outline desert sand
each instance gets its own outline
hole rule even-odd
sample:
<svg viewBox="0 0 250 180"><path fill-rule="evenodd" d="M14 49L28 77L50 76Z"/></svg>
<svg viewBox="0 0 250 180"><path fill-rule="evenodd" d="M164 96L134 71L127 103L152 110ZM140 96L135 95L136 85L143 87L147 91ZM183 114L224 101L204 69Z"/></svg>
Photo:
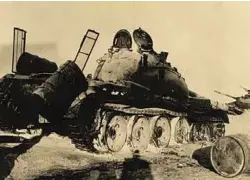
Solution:
<svg viewBox="0 0 250 180"><path fill-rule="evenodd" d="M76 149L69 138L65 137L61 137L53 133L51 135L42 138L40 142L29 148L29 145L17 146L13 149L1 148L1 158L5 158L1 165L1 175L8 174L8 179L87 179L91 180L98 179L118 179L122 177L122 173L127 169L129 179L136 177L140 179L169 179L198 180L203 179L208 180L212 178L217 180L225 179L214 172L209 162L208 155L199 151L213 144L207 144L204 148L202 144L176 144L172 139L168 148L159 153L151 149L147 152L140 153L141 157L137 159L133 158L132 153L126 150L118 153L110 154L96 154L83 151ZM241 118L239 121L233 119L227 129L227 134L234 134L243 132L244 128L249 122L250 113L246 113L246 116ZM240 180L245 180L249 179L249 173L245 173L231 179ZM233 130L236 125L241 130ZM174 126L175 122L174 120L171 125ZM7 159L9 163L5 163ZM135 166L136 163L140 165Z"/></svg>

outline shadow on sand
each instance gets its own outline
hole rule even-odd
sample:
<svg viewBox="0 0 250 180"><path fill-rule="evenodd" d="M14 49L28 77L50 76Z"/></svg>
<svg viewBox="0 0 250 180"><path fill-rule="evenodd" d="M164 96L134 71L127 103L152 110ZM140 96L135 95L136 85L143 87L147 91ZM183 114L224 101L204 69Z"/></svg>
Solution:
<svg viewBox="0 0 250 180"><path fill-rule="evenodd" d="M118 179L123 180L153 180L153 177L151 173L151 169L149 164L150 163L140 158L139 154L134 154L132 158L125 159L125 161L123 162L107 162L95 164L90 165L81 169L73 170L54 170L50 172L46 172L46 174L33 178L36 180L43 180L47 179L60 180L64 179L71 180L71 179L78 180L110 180L114 179L114 180Z"/></svg>
<svg viewBox="0 0 250 180"><path fill-rule="evenodd" d="M210 170L211 171L215 172L215 171L212 166L212 164L210 158L210 153L212 146L208 146L208 147L201 148L194 151L192 155L192 158L196 160L197 160L197 161L201 166Z"/></svg>
<svg viewBox="0 0 250 180"><path fill-rule="evenodd" d="M18 157L20 155L27 152L27 150L29 150L31 148L41 140L42 136L32 138L29 142L22 144L18 145L14 147L1 147L0 150L0 179L5 179L11 172L11 171L15 164L15 161Z"/></svg>

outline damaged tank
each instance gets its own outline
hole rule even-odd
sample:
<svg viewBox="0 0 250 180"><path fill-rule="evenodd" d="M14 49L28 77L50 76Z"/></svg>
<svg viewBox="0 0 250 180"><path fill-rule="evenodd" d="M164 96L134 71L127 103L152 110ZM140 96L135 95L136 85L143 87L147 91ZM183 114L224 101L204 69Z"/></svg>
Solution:
<svg viewBox="0 0 250 180"><path fill-rule="evenodd" d="M250 90L249 90L246 88L242 87L247 93L245 95L237 97L227 94L220 92L216 90L214 91L217 93L221 95L227 96L228 97L234 99L234 101L227 103L227 105L229 108L229 114L235 115L239 115L244 114L242 113L246 110L249 110L250 108Z"/></svg>
<svg viewBox="0 0 250 180"><path fill-rule="evenodd" d="M32 129L43 129L47 121L52 125L60 124L63 118L63 115L66 113L72 102L81 92L86 91L88 85L84 75L78 65L72 61L68 61L58 68L56 63L46 59L29 53L25 51L26 43L26 31L19 28L14 28L14 37L12 67L12 73L3 76L0 80L0 129L5 132L9 132L14 135L19 134L20 129L25 130L30 134ZM1 137L1 142L9 141L5 136ZM46 122L39 122L42 120L46 120ZM13 136L9 136L10 139ZM13 139L15 141L14 136Z"/></svg>
<svg viewBox="0 0 250 180"><path fill-rule="evenodd" d="M153 40L147 32L139 28L133 31L133 38L127 30L123 29L117 32L113 40L113 44L106 54L97 60L98 64L94 74L88 74L85 79L84 72L91 53L100 34L92 30L88 30L81 43L80 47L74 60L69 60L58 68L53 62L25 52L25 42L21 43L22 51L17 55L13 52L12 70L13 74L8 74L1 79L1 104L0 108L1 128L6 127L13 129L24 129L31 124L41 127L38 121L40 116L46 119L51 125L56 126L54 130L70 137L77 148L101 152L118 152L127 145L131 150L145 151L151 145L159 149L168 147L171 137L171 122L174 118L178 118L175 128L174 138L177 143L203 141L214 141L225 134L225 123L229 123L227 113L229 107L201 96L189 89L184 79L177 69L168 62L168 52L157 53L153 48ZM25 41L26 32L19 29L14 29L21 33L21 39ZM138 47L137 51L133 51L132 46L133 39ZM83 62L83 66L76 64Z"/></svg>
<svg viewBox="0 0 250 180"><path fill-rule="evenodd" d="M57 65L53 62L35 55L25 52L26 35L26 31L22 29L18 28L14 28L14 41L13 45L12 68L12 73L7 74L3 76L0 80L0 130L7 130L14 133L18 129L25 129L28 127L34 127L38 125L39 115L35 104L33 101L32 92L48 78L51 74L57 70Z"/></svg>
<svg viewBox="0 0 250 180"><path fill-rule="evenodd" d="M88 89L73 103L64 119L74 119L76 123L69 126L70 130L70 137L77 148L87 150L89 149L100 152L118 152L127 145L132 151L137 150L143 151L147 149L150 144L160 149L168 146L171 138L171 121L175 118L179 119L176 124L174 138L178 143L202 141L214 141L225 134L225 123L229 123L227 113L228 107L221 105L217 102L212 102L210 99L202 97L189 89L184 79L175 67L167 60L168 52L163 52L157 53L153 48L153 41L151 37L145 30L139 28L133 31L133 39L130 32L125 29L118 31L114 37L113 44L106 54L97 60L98 65L93 76L88 74ZM133 51L132 46L132 38L138 47L137 51Z"/></svg>

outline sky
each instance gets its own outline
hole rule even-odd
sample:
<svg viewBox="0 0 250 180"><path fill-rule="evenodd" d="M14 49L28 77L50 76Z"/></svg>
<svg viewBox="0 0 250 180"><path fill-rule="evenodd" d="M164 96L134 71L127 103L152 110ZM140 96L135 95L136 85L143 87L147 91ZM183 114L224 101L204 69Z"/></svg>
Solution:
<svg viewBox="0 0 250 180"><path fill-rule="evenodd" d="M173 66L175 66L186 80L188 87L202 95L209 97L214 100L227 101L232 100L213 93L215 89L224 92L237 96L245 93L239 86L244 86L250 89L250 55L249 51L250 41L250 2L0 2L0 20L1 24L0 33L0 74L9 73L11 68L11 50L13 31L13 27L19 27L27 30L27 51L54 61L59 65L68 60L72 60L75 56L83 36L88 29L93 29L100 33L99 39L90 58L87 68L87 73L93 73L96 66L96 59L102 56L112 44L113 37L118 30L125 28L131 32L135 29L140 27L148 32L151 36L154 42L154 48L157 52L164 51L169 52L169 60ZM135 44L132 48L136 49Z"/></svg>

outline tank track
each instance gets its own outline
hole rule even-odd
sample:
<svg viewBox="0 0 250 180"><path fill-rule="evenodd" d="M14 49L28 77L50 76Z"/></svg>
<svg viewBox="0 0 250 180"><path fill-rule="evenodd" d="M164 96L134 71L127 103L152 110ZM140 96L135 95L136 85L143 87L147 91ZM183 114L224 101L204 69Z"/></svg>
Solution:
<svg viewBox="0 0 250 180"><path fill-rule="evenodd" d="M71 140L75 147L81 150L93 153L110 153L119 151L126 147L133 151L137 150L142 151L147 149L148 145L156 147L159 150L168 146L170 141L171 135L171 126L170 122L174 117L179 117L178 122L187 119L187 113L176 112L169 110L157 108L150 108L140 109L119 104L106 103L101 107L98 110L91 130L86 130L86 126L77 124L73 128L71 125L70 136ZM190 120L187 120L186 132L183 139L186 139L187 142L208 141L213 141L219 137L224 136L225 132L225 126L222 119L217 118L211 119L211 116L207 123L203 121L205 120L191 122ZM126 141L124 144L124 146L120 144L116 146L122 146L124 148L114 148L110 147L110 143L107 142L107 137L111 136L109 131L109 123L115 118L113 117L118 117L118 122L120 118L127 123L124 125L126 133ZM139 120L143 121L146 124L144 128L150 130L144 133L145 143L140 142L136 145L135 141L133 138L133 128ZM157 132L156 123L158 122L162 124L158 126L161 132ZM169 132L166 132L165 137L162 134L162 129L169 130ZM162 123L161 118L163 118L166 123L164 126ZM184 143L179 141L175 138L176 143ZM206 126L205 131L210 131L204 133L204 127L202 126ZM197 136L196 131L199 131ZM177 136L176 131L174 136ZM206 136L207 134L208 138L202 136ZM139 148L138 146L143 146ZM141 120L144 119L145 121Z"/></svg>
<svg viewBox="0 0 250 180"><path fill-rule="evenodd" d="M147 118L157 117L161 114L166 114L166 111L160 109L154 111L149 108L145 109L141 109L133 108L130 109L125 106L117 104L110 104L108 103L98 109L96 115L92 124L93 125L91 129L86 129L86 125L80 125L77 123L74 125L70 125L69 135L68 135L75 147L82 150L93 153L102 153L113 152L108 149L104 139L106 135L105 134L106 128L112 117L119 116L126 117L122 120L125 120L129 130L133 124L132 118L138 116L147 116ZM131 147L131 141L127 141L127 145Z"/></svg>
<svg viewBox="0 0 250 180"><path fill-rule="evenodd" d="M183 116L187 116L187 113L171 111L172 110L157 108L144 108L142 109L131 107L125 105L117 104L108 103L104 104L103 108L110 110L112 110L122 112L127 114L142 115L142 114L145 115L153 116L158 115L167 116L165 115L172 116L176 116L174 117Z"/></svg>

